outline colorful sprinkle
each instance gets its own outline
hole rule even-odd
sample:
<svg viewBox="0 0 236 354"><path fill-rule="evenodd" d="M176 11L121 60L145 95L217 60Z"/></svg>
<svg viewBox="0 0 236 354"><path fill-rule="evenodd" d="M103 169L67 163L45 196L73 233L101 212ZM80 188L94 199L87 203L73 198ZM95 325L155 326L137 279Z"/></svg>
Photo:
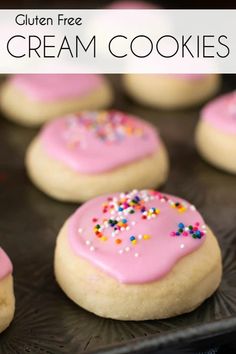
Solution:
<svg viewBox="0 0 236 354"><path fill-rule="evenodd" d="M181 236L181 235L186 237L190 235L191 235L192 238L197 239L201 239L206 233L206 231L202 230L200 230L200 226L199 222L197 222L193 225L186 226L184 223L180 222L178 225L178 227L177 231L172 231L170 232L170 236ZM201 228L203 229L203 227Z"/></svg>
<svg viewBox="0 0 236 354"><path fill-rule="evenodd" d="M68 148L72 149L79 145L81 146L83 142L80 131L81 128L93 133L97 138L107 144L121 141L125 139L126 137L135 136L142 138L144 134L143 128L140 128L137 123L132 117L125 114L121 112L115 111L105 111L103 112L88 112L85 114L83 113L79 114L75 117L68 119L67 124L68 128L67 133L65 136L67 143Z"/></svg>

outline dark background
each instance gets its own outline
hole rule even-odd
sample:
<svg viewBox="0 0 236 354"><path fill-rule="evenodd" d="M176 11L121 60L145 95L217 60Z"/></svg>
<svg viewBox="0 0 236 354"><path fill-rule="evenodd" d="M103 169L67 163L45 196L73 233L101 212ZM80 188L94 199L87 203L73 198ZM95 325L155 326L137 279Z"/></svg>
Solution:
<svg viewBox="0 0 236 354"><path fill-rule="evenodd" d="M75 0L37 0L33 1L25 0L11 0L7 2L6 0L2 1L0 1L0 8L39 8L37 9L44 8L94 8L103 7L111 1L103 0L89 0L85 1ZM229 0L225 1L219 0L183 0L170 0L168 1L153 1L151 2L156 3L166 8L209 8L207 9L226 8L224 9L236 8L236 0Z"/></svg>

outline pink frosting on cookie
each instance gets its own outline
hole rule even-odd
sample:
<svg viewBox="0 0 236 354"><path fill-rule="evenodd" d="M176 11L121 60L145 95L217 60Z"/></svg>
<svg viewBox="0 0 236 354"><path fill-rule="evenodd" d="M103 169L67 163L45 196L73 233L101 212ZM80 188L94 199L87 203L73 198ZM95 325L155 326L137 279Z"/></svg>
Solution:
<svg viewBox="0 0 236 354"><path fill-rule="evenodd" d="M189 73L187 74L173 74L174 77L179 79L188 80L193 80L193 81L197 80L201 80L207 77L207 75L203 74L193 74Z"/></svg>
<svg viewBox="0 0 236 354"><path fill-rule="evenodd" d="M122 283L135 284L151 282L159 279L166 275L181 258L198 249L204 243L206 232L206 226L201 216L194 206L179 198L150 190L144 190L99 197L89 201L79 208L70 218L67 225L68 240L75 254L85 259L98 268Z"/></svg>
<svg viewBox="0 0 236 354"><path fill-rule="evenodd" d="M2 279L4 278L11 273L12 273L13 269L12 263L11 262L9 258L2 248L0 248L0 279Z"/></svg>
<svg viewBox="0 0 236 354"><path fill-rule="evenodd" d="M54 101L62 99L71 99L89 94L90 92L99 88L103 84L104 80L101 75L89 74L18 74L14 75L10 78L10 82L16 87L24 92L30 98L35 101L40 101L47 102Z"/></svg>
<svg viewBox="0 0 236 354"><path fill-rule="evenodd" d="M156 152L159 146L160 140L154 127L147 123L137 118L118 111L109 111L107 112L84 112L76 115L72 115L49 122L42 130L40 137L43 147L48 155L62 162L66 165L79 173L96 174L113 169L136 160L141 159Z"/></svg>
<svg viewBox="0 0 236 354"><path fill-rule="evenodd" d="M216 128L229 134L236 134L236 92L232 92L221 96L213 100L204 107L201 113L201 118L208 122Z"/></svg>

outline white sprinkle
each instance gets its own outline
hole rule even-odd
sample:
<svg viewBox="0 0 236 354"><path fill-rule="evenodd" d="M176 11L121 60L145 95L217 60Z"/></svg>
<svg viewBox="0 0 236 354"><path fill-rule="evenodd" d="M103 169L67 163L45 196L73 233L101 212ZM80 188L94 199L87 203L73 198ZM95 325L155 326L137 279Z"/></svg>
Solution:
<svg viewBox="0 0 236 354"><path fill-rule="evenodd" d="M127 225L126 230L129 231L130 229L129 225L128 227Z"/></svg>
<svg viewBox="0 0 236 354"><path fill-rule="evenodd" d="M94 251L95 249L94 245L93 247L92 245L90 248L90 251Z"/></svg>
<svg viewBox="0 0 236 354"><path fill-rule="evenodd" d="M91 243L91 241L90 240L86 240L86 245L90 245Z"/></svg>
<svg viewBox="0 0 236 354"><path fill-rule="evenodd" d="M185 231L189 231L189 228L187 227L184 228Z"/></svg>
<svg viewBox="0 0 236 354"><path fill-rule="evenodd" d="M206 229L206 225L202 225L202 229Z"/></svg>
<svg viewBox="0 0 236 354"><path fill-rule="evenodd" d="M113 210L109 213L112 215L116 214L115 213L115 211Z"/></svg>
<svg viewBox="0 0 236 354"><path fill-rule="evenodd" d="M135 221L132 221L131 224L132 225L134 226L136 223Z"/></svg>
<svg viewBox="0 0 236 354"><path fill-rule="evenodd" d="M78 231L78 233L82 233L83 232L82 228L79 228Z"/></svg>
<svg viewBox="0 0 236 354"><path fill-rule="evenodd" d="M139 234L138 237L139 241L140 240L143 238L142 234Z"/></svg>
<svg viewBox="0 0 236 354"><path fill-rule="evenodd" d="M182 249L186 246L183 244L181 244L180 247Z"/></svg>
<svg viewBox="0 0 236 354"><path fill-rule="evenodd" d="M117 252L120 254L124 253L123 252L123 249L121 249Z"/></svg>
<svg viewBox="0 0 236 354"><path fill-rule="evenodd" d="M112 237L115 237L115 233L114 230L111 234Z"/></svg>
<svg viewBox="0 0 236 354"><path fill-rule="evenodd" d="M125 250L127 252L131 251L130 250L130 247L126 247Z"/></svg>
<svg viewBox="0 0 236 354"><path fill-rule="evenodd" d="M164 200L166 199L162 198L159 200L163 203L166 201Z"/></svg>
<svg viewBox="0 0 236 354"><path fill-rule="evenodd" d="M190 208L190 210L195 211L196 209L197 208L193 205L191 205Z"/></svg>
<svg viewBox="0 0 236 354"><path fill-rule="evenodd" d="M135 257L139 257L139 254L137 253L134 254Z"/></svg>

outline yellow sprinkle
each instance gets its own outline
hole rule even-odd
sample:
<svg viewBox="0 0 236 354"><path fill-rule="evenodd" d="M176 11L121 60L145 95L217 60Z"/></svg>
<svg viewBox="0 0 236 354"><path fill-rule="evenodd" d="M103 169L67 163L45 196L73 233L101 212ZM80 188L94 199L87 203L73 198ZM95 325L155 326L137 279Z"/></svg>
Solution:
<svg viewBox="0 0 236 354"><path fill-rule="evenodd" d="M128 126L126 128L126 133L129 135L133 134L132 133L132 128Z"/></svg>
<svg viewBox="0 0 236 354"><path fill-rule="evenodd" d="M143 239L146 240L150 239L151 236L146 234L144 236L143 234Z"/></svg>
<svg viewBox="0 0 236 354"><path fill-rule="evenodd" d="M180 211L178 212L183 212L187 210L185 209L187 208L183 207L178 209Z"/></svg>
<svg viewBox="0 0 236 354"><path fill-rule="evenodd" d="M132 243L132 244L136 245L137 244L137 240L133 240Z"/></svg>
<svg viewBox="0 0 236 354"><path fill-rule="evenodd" d="M107 241L107 237L104 236L100 238L102 241Z"/></svg>

